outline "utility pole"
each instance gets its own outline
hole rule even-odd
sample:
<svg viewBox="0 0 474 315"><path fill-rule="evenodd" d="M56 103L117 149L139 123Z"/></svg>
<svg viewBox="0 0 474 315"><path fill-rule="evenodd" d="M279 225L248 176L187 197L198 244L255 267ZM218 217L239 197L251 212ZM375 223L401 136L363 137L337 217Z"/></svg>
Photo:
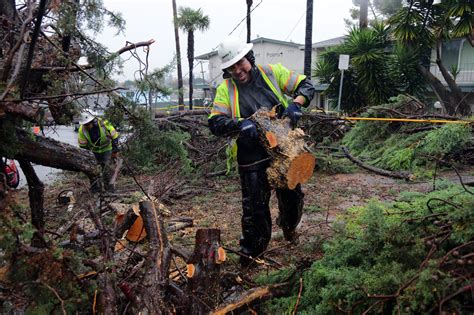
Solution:
<svg viewBox="0 0 474 315"><path fill-rule="evenodd" d="M201 71L203 84L205 84L205 81L203 68L202 61L200 61ZM204 98L206 98L206 90L207 89L203 88L204 94Z"/></svg>
<svg viewBox="0 0 474 315"><path fill-rule="evenodd" d="M307 0L306 19L305 43L304 62L304 74L309 78L311 78L311 67L312 59L311 61L312 49L312 38L313 16L313 0Z"/></svg>

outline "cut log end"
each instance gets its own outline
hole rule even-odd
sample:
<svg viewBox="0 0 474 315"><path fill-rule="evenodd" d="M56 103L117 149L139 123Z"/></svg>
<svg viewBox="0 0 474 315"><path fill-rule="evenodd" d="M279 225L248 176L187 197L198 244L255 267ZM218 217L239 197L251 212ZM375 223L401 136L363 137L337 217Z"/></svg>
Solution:
<svg viewBox="0 0 474 315"><path fill-rule="evenodd" d="M219 247L217 251L216 262L217 264L221 264L226 261L226 253L223 247Z"/></svg>
<svg viewBox="0 0 474 315"><path fill-rule="evenodd" d="M276 135L272 132L268 131L265 135L268 142L268 146L271 150L272 149L278 146L278 143Z"/></svg>
<svg viewBox="0 0 474 315"><path fill-rule="evenodd" d="M298 184L304 183L312 176L316 161L315 157L310 153L304 152L292 160L288 170L287 177L288 189L295 189Z"/></svg>
<svg viewBox="0 0 474 315"><path fill-rule="evenodd" d="M196 269L194 264L187 264L187 276L188 278L192 278L194 276Z"/></svg>
<svg viewBox="0 0 474 315"><path fill-rule="evenodd" d="M126 238L130 241L134 242L138 242L144 239L147 235L144 225L143 219L140 215L135 221L128 231Z"/></svg>

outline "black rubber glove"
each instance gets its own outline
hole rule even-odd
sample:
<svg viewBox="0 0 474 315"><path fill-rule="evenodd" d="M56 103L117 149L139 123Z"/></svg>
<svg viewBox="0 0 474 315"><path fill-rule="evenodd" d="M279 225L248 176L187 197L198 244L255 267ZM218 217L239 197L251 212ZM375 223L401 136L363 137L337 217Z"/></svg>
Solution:
<svg viewBox="0 0 474 315"><path fill-rule="evenodd" d="M299 120L302 116L303 114L298 103L294 102L293 102L288 105L288 106L283 113L283 117L289 117L290 119L292 128L296 127Z"/></svg>
<svg viewBox="0 0 474 315"><path fill-rule="evenodd" d="M245 119L239 122L240 133L240 137L242 138L253 139L257 139L258 135L257 130L255 125L252 121Z"/></svg>

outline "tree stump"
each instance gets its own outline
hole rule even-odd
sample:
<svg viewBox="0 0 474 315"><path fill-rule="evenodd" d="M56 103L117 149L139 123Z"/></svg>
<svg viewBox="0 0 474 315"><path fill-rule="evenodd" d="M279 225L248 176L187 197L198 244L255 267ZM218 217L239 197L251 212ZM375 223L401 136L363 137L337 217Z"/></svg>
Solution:
<svg viewBox="0 0 474 315"><path fill-rule="evenodd" d="M219 281L220 264L226 260L225 252L220 244L220 229L200 229L196 231L195 242L195 246L194 251L187 263L187 268L188 284L187 286L188 296L196 297L189 305L190 309L185 313L192 314L203 314L208 313L213 309L209 309L210 305L214 305L219 293L220 286Z"/></svg>
<svg viewBox="0 0 474 315"><path fill-rule="evenodd" d="M310 153L306 147L304 139L304 131L299 128L292 129L288 119L278 119L275 111L261 108L249 118L255 123L259 135L259 139L271 157L271 165L267 170L267 174L270 185L274 188L285 188L294 189L299 184L305 183L312 176L316 161L314 156Z"/></svg>

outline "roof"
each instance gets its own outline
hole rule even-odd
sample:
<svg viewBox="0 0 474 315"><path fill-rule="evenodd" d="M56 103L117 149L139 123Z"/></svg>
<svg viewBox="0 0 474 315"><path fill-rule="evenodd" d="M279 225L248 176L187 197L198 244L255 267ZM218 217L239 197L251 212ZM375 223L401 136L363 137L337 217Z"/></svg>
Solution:
<svg viewBox="0 0 474 315"><path fill-rule="evenodd" d="M345 36L341 36L339 37L333 38L318 42L312 44L312 48L322 48L327 47L336 46L343 43L345 39Z"/></svg>
<svg viewBox="0 0 474 315"><path fill-rule="evenodd" d="M283 45L295 47L298 47L302 45L302 44L291 42L284 41L271 39L263 37L259 37L250 41L255 44L258 43L262 43L266 42Z"/></svg>
<svg viewBox="0 0 474 315"><path fill-rule="evenodd" d="M302 44L297 43L278 40L266 38L264 37L259 37L250 41L252 42L250 43L256 44L267 43L271 43L281 45L289 46L297 48L301 46ZM212 51L195 57L195 59L200 60L208 60L214 56L217 55L217 50Z"/></svg>
<svg viewBox="0 0 474 315"><path fill-rule="evenodd" d="M208 53L203 54L195 57L196 60L208 60L212 57L216 55L217 55L217 50L213 50L215 51L212 51Z"/></svg>

